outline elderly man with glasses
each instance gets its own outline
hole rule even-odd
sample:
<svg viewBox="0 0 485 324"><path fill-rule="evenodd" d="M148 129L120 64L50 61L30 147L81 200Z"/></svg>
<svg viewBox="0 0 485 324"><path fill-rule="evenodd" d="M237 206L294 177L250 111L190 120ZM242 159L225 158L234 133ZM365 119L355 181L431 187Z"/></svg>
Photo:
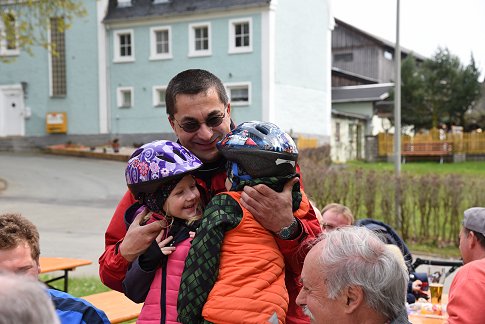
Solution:
<svg viewBox="0 0 485 324"><path fill-rule="evenodd" d="M201 196L207 201L216 194L225 191L226 172L225 167L226 162L215 146L234 126L231 120L231 106L223 84L219 78L205 70L194 69L181 72L170 81L166 90L166 110L170 124L180 143L192 152L203 162L203 166L194 173L198 184L202 191ZM279 248L285 258L286 275L285 280L291 302L287 314L286 323L308 323L309 319L304 315L294 302L299 289L299 276L308 247L306 243L317 235L320 231L319 225L312 207L308 203L304 216L298 219L293 215L291 189L298 180L295 178L287 183L283 191L279 193L264 185L245 187L241 195L241 205L245 208L268 230L274 233ZM128 191L117 207L105 235L105 251L99 260L100 266L100 277L104 284L113 289L122 291L122 281L131 262L145 251L160 232L159 226L155 223L139 227L136 218L127 231L123 218L125 211L136 201Z"/></svg>
<svg viewBox="0 0 485 324"><path fill-rule="evenodd" d="M459 248L465 265L458 271L454 278L450 287L447 310L449 316L448 321L449 324L458 324L485 323L485 309L482 304L485 299L485 208L481 207L475 207L465 210L464 215L463 226L460 232L460 237Z"/></svg>

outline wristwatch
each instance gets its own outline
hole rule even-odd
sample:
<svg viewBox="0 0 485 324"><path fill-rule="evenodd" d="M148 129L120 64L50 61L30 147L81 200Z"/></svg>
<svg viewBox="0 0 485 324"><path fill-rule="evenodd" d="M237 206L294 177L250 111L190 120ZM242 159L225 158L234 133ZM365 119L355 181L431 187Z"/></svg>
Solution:
<svg viewBox="0 0 485 324"><path fill-rule="evenodd" d="M288 226L286 227L282 227L276 234L280 239L287 240L294 237L296 235L294 235L297 231L299 227L299 225L297 220L294 216L292 223Z"/></svg>

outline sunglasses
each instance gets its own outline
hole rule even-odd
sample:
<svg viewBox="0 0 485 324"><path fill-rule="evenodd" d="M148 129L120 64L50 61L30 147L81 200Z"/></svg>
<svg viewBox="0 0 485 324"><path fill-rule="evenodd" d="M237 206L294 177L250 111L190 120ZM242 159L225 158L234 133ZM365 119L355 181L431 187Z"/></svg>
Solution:
<svg viewBox="0 0 485 324"><path fill-rule="evenodd" d="M225 109L223 114L213 115L209 116L205 121L205 122L200 123L199 121L195 120L191 120L184 122L181 124L174 118L173 118L180 128L181 128L186 132L191 133L195 132L199 130L202 124L206 124L206 126L210 128L217 127L222 123L224 119L226 114L226 110Z"/></svg>

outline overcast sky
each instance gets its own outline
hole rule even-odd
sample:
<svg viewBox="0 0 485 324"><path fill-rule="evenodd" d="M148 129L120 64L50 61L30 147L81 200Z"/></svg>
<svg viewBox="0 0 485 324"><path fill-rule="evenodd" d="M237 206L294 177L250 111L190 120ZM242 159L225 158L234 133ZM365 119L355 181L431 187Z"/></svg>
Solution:
<svg viewBox="0 0 485 324"><path fill-rule="evenodd" d="M475 61L481 72L481 81L485 73L485 0L400 0L400 42L401 46L427 57L432 57L438 47L447 47L451 53L459 57L462 63L466 66L470 61L471 52L473 54ZM392 42L396 41L396 6L397 0L330 0L334 17L339 19L369 33Z"/></svg>

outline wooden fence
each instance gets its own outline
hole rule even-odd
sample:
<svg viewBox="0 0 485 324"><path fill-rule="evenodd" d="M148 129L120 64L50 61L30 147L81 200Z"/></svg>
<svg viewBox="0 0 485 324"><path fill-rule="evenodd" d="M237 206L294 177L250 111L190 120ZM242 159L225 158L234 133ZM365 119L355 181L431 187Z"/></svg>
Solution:
<svg viewBox="0 0 485 324"><path fill-rule="evenodd" d="M438 129L433 129L425 134L418 134L412 137L407 135L402 135L401 140L402 149L412 144L431 143L436 143L451 144L453 154L485 154L485 132L477 133L479 132L469 133L440 133ZM394 151L394 143L393 134L379 133L378 136L378 156L386 156L393 155Z"/></svg>

